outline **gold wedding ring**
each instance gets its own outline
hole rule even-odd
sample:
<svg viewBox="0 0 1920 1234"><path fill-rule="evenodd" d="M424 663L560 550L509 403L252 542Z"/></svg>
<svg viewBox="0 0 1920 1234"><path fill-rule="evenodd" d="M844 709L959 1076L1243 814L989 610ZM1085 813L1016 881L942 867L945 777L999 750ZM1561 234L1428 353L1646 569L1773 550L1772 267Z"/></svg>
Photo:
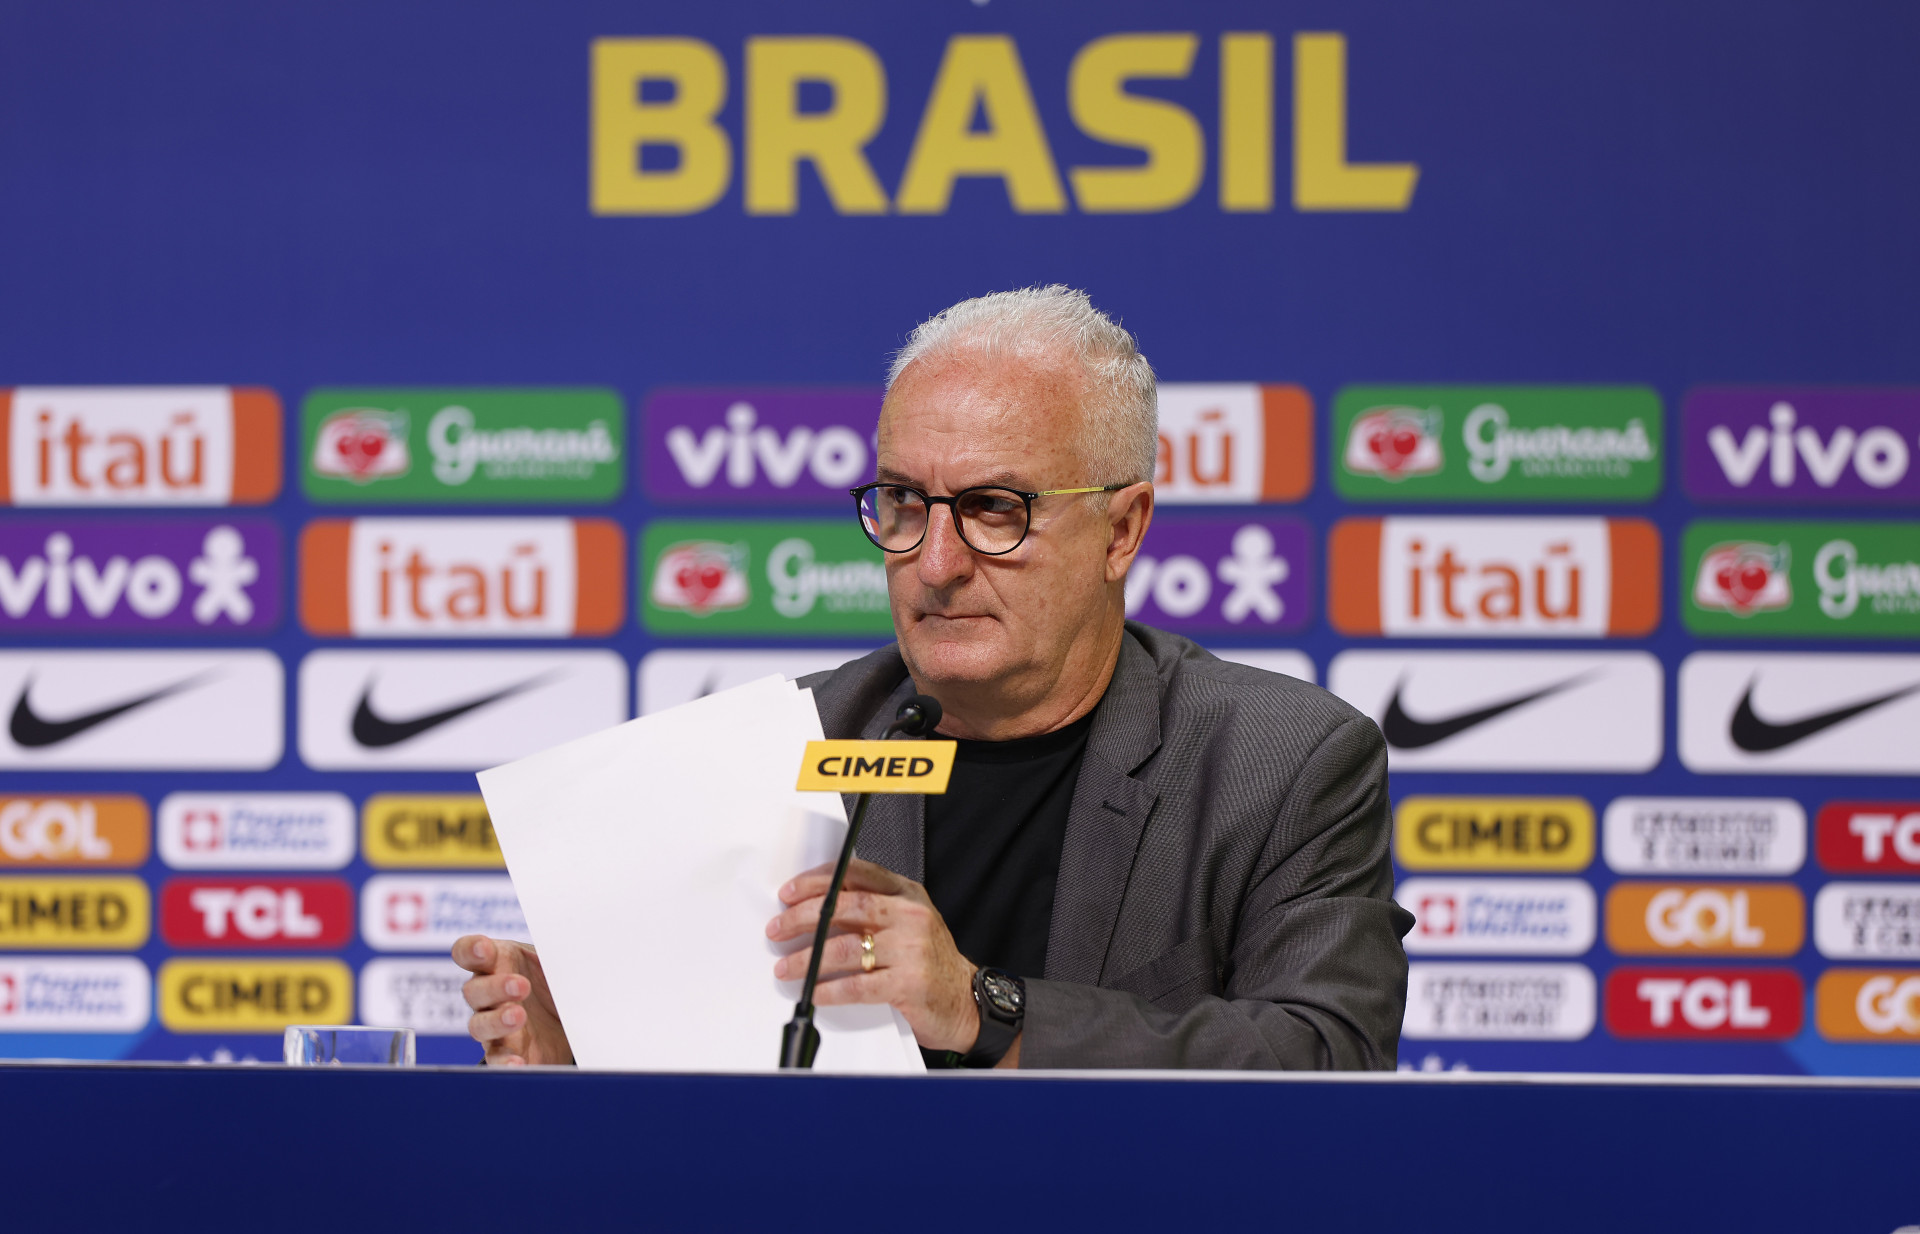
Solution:
<svg viewBox="0 0 1920 1234"><path fill-rule="evenodd" d="M866 933L862 935L861 946L862 950L861 963L862 972L872 972L876 966L876 959L874 951L874 939L872 933Z"/></svg>

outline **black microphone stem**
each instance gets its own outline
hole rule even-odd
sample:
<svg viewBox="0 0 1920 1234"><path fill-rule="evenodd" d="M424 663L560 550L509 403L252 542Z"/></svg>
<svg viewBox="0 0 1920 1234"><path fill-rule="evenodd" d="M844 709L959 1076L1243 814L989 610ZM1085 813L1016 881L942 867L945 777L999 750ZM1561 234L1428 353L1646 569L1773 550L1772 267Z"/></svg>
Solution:
<svg viewBox="0 0 1920 1234"><path fill-rule="evenodd" d="M813 1022L814 1000L822 958L838 899L867 811L872 794L862 793L857 799L835 870L823 901L808 969L793 1018L783 1032L780 1066L784 1069L808 1069L812 1067L819 1043L819 1033Z"/></svg>
<svg viewBox="0 0 1920 1234"><path fill-rule="evenodd" d="M824 896L807 974L792 1019L784 1028L779 1066L783 1069L811 1069L821 1040L814 1022L814 1000L822 958L837 903L868 808L871 794L862 792L857 799L833 875ZM890 738L900 732L912 737L924 737L935 730L941 719L941 706L935 698L917 694L902 705L883 737Z"/></svg>

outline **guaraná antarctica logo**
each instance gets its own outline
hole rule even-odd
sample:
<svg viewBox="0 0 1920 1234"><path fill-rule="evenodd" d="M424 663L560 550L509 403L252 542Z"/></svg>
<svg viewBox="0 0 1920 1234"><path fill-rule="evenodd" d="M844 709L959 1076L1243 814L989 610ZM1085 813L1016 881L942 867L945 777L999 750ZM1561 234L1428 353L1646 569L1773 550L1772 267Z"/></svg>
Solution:
<svg viewBox="0 0 1920 1234"><path fill-rule="evenodd" d="M1634 501L1651 499L1660 489L1663 461L1662 407L1656 392L1640 386L1348 386L1336 398L1331 449L1337 491L1351 499L1381 501Z"/></svg>
<svg viewBox="0 0 1920 1234"><path fill-rule="evenodd" d="M641 616L645 628L656 633L731 635L773 633L890 635L892 626L882 554L850 518L844 521L656 520L645 528L640 561Z"/></svg>
<svg viewBox="0 0 1920 1234"><path fill-rule="evenodd" d="M1688 598L1684 611L1687 627L1699 633L1780 636L1910 638L1920 633L1920 522L1705 522L1690 524L1684 537L1682 585Z"/></svg>
<svg viewBox="0 0 1920 1234"><path fill-rule="evenodd" d="M625 465L624 405L611 389L321 389L309 394L303 404L303 480L308 498L322 503L405 502L409 503L608 502L623 488Z"/></svg>

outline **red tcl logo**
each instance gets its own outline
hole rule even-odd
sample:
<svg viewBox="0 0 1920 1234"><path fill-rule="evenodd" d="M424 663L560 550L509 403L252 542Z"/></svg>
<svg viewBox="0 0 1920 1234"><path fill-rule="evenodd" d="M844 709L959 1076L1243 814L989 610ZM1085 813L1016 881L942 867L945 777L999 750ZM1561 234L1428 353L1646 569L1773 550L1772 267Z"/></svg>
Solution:
<svg viewBox="0 0 1920 1234"><path fill-rule="evenodd" d="M1853 873L1908 873L1920 870L1920 802L1859 802L1835 801L1822 806L1816 818L1816 854L1821 866L1830 871Z"/></svg>
<svg viewBox="0 0 1920 1234"><path fill-rule="evenodd" d="M11 973L0 974L0 1016L11 1016L18 1011L18 990L16 977Z"/></svg>
<svg viewBox="0 0 1920 1234"><path fill-rule="evenodd" d="M1798 973L1786 968L1716 968L1626 967L1613 970L1606 983L1605 1012L1607 1026L1616 1036L1632 1038L1738 1038L1774 1040L1791 1038L1799 1032L1804 1018L1804 989Z"/></svg>
<svg viewBox="0 0 1920 1234"><path fill-rule="evenodd" d="M341 946L352 937L353 893L343 880L322 878L280 879L228 878L224 879L174 879L164 887L161 899L161 934L168 944L179 947L216 947L329 948Z"/></svg>

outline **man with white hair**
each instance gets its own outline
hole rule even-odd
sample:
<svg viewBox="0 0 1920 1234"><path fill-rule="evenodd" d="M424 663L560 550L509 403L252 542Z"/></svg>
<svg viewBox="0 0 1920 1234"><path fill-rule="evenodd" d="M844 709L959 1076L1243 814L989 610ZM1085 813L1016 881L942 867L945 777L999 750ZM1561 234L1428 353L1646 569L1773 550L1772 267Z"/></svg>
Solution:
<svg viewBox="0 0 1920 1234"><path fill-rule="evenodd" d="M863 529L884 553L897 643L804 683L813 688L828 737L879 737L906 697L925 692L943 704L940 733L960 743L947 795L875 797L823 957L818 1004L890 1003L906 1017L931 1064L979 1067L1393 1068L1408 973L1400 941L1412 918L1392 902L1385 744L1371 721L1316 686L1215 658L1188 640L1125 620L1124 580L1152 517L1157 437L1155 376L1130 335L1076 291L1052 285L956 303L917 328L894 360L880 418L876 481L853 491ZM493 1064L568 1062L572 1055L532 950L473 935L455 944L454 957L470 972L471 1030ZM800 873L779 892L786 907L766 928L774 941L812 937L832 867ZM774 966L785 979L805 973L808 947Z"/></svg>

